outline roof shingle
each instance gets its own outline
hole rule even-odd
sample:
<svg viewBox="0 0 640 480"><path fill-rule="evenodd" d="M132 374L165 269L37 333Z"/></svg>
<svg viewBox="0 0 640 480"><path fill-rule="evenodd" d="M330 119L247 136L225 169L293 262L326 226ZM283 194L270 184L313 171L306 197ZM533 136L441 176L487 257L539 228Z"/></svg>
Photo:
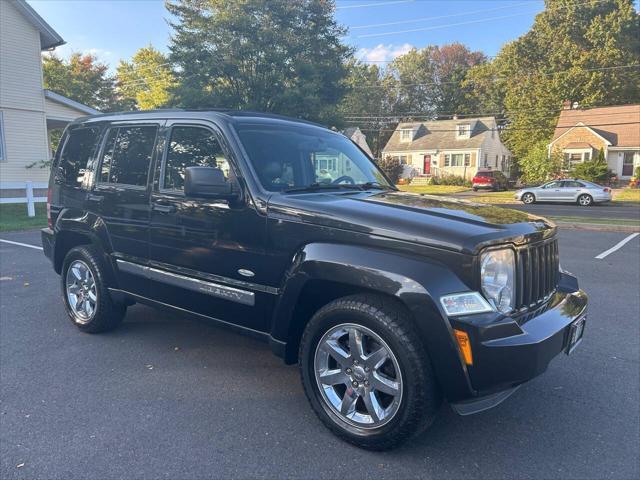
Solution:
<svg viewBox="0 0 640 480"><path fill-rule="evenodd" d="M579 123L582 123L607 140L614 146L623 147L640 147L640 105L625 105L621 106L604 107L588 109L562 110L553 136L552 143L562 135Z"/></svg>

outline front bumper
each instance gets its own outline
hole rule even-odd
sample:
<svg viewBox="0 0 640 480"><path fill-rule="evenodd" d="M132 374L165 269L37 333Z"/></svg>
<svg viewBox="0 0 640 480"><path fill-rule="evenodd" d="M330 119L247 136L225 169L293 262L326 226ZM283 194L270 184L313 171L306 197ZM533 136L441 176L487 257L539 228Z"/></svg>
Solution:
<svg viewBox="0 0 640 480"><path fill-rule="evenodd" d="M475 395L455 403L454 410L457 404L463 405L468 413L474 413L474 402L478 407L478 412L502 402L517 386L534 378L544 372L553 358L568 349L570 325L586 315L588 299L585 293L578 289L577 282L573 276L562 273L559 289L546 304L533 311L516 316L500 317L494 313L455 318L450 320L453 328L463 330L469 335L473 357L473 365L467 365L468 376ZM497 401L491 405L487 406L491 397Z"/></svg>

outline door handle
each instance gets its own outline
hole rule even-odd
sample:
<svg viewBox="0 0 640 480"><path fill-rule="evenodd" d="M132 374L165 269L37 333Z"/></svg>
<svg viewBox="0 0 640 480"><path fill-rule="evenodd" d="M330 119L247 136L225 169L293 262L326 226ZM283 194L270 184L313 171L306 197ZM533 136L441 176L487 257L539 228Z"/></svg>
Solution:
<svg viewBox="0 0 640 480"><path fill-rule="evenodd" d="M87 199L88 201L97 202L101 202L104 200L104 196L102 195L98 195L90 193L87 195Z"/></svg>
<svg viewBox="0 0 640 480"><path fill-rule="evenodd" d="M153 204L152 207L153 210L162 213L172 213L176 211L176 207L173 205L171 205Z"/></svg>

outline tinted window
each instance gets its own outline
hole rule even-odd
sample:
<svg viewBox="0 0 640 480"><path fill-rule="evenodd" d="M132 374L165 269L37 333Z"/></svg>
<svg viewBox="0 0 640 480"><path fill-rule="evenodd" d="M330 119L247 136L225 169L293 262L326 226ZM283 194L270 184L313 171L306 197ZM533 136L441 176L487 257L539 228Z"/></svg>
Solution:
<svg viewBox="0 0 640 480"><path fill-rule="evenodd" d="M581 188L585 186L579 182L575 181L565 181L563 186L566 188Z"/></svg>
<svg viewBox="0 0 640 480"><path fill-rule="evenodd" d="M164 172L163 188L183 190L184 186L185 171L188 166L208 166L220 168L228 179L229 175L229 163L214 133L206 128L198 127L184 127L180 126L172 129Z"/></svg>
<svg viewBox="0 0 640 480"><path fill-rule="evenodd" d="M492 171L479 171L477 174L477 176L481 177L492 178L494 172Z"/></svg>
<svg viewBox="0 0 640 480"><path fill-rule="evenodd" d="M92 128L80 128L72 130L69 134L61 152L58 166L60 175L66 185L73 186L81 186L84 178L85 170L97 144L100 131L98 127Z"/></svg>
<svg viewBox="0 0 640 480"><path fill-rule="evenodd" d="M147 182L147 176L156 136L157 127L151 126L113 127L108 133L101 166L100 181L105 182L141 186L145 186Z"/></svg>
<svg viewBox="0 0 640 480"><path fill-rule="evenodd" d="M298 125L241 124L237 128L238 134L263 187L267 190L273 191L317 185L354 185L375 182L385 186L389 184L373 162L346 137L317 127Z"/></svg>

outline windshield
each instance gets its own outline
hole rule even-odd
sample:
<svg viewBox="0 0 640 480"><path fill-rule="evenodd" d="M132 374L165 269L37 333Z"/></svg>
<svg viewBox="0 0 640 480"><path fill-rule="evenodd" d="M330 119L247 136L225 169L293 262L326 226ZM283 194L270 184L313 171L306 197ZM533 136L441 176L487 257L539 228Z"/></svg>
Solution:
<svg viewBox="0 0 640 480"><path fill-rule="evenodd" d="M236 130L263 187L269 191L293 191L319 189L333 189L392 188L374 163L346 137L314 126L273 124L241 124L236 126Z"/></svg>

